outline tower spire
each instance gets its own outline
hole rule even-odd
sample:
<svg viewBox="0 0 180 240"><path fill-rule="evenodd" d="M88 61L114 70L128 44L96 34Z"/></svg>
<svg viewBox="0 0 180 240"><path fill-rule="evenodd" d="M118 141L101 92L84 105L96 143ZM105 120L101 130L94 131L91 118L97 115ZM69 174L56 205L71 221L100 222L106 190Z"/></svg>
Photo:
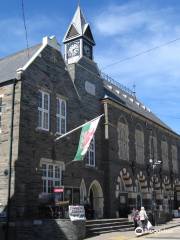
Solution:
<svg viewBox="0 0 180 240"><path fill-rule="evenodd" d="M89 41L94 45L95 45L95 42L92 33L90 29L90 27L86 20L84 15L80 7L80 1L78 1L78 6L72 20L70 24L63 40L64 43L70 40L71 39L79 37L83 37L85 38Z"/></svg>
<svg viewBox="0 0 180 240"><path fill-rule="evenodd" d="M95 42L91 31L90 26L86 20L86 19L80 7L80 0L78 0L78 5L74 15L66 33L64 37L63 42L65 45L65 58L68 63L72 63L76 62L82 57L86 57L90 59L91 60L93 60L93 47L95 44Z"/></svg>

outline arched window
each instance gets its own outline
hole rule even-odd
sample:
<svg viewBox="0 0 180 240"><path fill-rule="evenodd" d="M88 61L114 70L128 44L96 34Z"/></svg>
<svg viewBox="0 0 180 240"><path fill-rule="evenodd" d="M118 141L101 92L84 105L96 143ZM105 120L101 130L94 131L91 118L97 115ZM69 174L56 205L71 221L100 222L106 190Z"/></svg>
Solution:
<svg viewBox="0 0 180 240"><path fill-rule="evenodd" d="M158 160L157 157L157 140L156 136L152 136L152 134L149 138L149 145L150 159L157 160Z"/></svg>
<svg viewBox="0 0 180 240"><path fill-rule="evenodd" d="M87 199L87 193L85 184L84 179L82 179L80 187L80 202L81 204L85 204L85 203Z"/></svg>
<svg viewBox="0 0 180 240"><path fill-rule="evenodd" d="M134 181L136 182L136 191L137 193L141 193L141 186L139 180Z"/></svg>
<svg viewBox="0 0 180 240"><path fill-rule="evenodd" d="M118 176L117 182L116 189L119 193L126 192L127 192L127 189L126 189L124 181L121 176Z"/></svg>
<svg viewBox="0 0 180 240"><path fill-rule="evenodd" d="M172 159L173 171L174 173L178 173L178 166L177 151L177 146L173 145L172 145L171 149L172 155Z"/></svg>
<svg viewBox="0 0 180 240"><path fill-rule="evenodd" d="M135 130L135 140L136 156L136 161L139 163L144 163L144 134L140 125L137 125L136 129Z"/></svg>
<svg viewBox="0 0 180 240"><path fill-rule="evenodd" d="M118 148L119 146L118 152L119 158L123 160L129 160L129 132L128 125L124 118L120 118L119 122L118 123L117 129L118 133Z"/></svg>
<svg viewBox="0 0 180 240"><path fill-rule="evenodd" d="M165 137L164 136L161 142L161 152L162 156L163 168L168 169L169 168L168 153L168 145Z"/></svg>

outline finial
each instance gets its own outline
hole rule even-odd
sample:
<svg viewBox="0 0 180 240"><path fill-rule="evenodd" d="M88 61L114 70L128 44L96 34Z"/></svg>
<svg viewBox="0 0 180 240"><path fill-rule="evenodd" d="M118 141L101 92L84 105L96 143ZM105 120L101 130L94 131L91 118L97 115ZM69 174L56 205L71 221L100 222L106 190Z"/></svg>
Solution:
<svg viewBox="0 0 180 240"><path fill-rule="evenodd" d="M136 84L134 82L133 87L133 92L135 98L136 96Z"/></svg>
<svg viewBox="0 0 180 240"><path fill-rule="evenodd" d="M80 0L78 0L78 5L80 8Z"/></svg>

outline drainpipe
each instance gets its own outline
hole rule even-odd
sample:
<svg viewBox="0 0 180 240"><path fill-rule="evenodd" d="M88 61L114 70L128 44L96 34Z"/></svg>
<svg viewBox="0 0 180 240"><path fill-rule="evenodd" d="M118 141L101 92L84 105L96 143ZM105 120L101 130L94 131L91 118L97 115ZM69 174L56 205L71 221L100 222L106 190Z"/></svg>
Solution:
<svg viewBox="0 0 180 240"><path fill-rule="evenodd" d="M13 147L13 137L14 121L14 117L15 99L15 88L17 83L21 78L22 71L19 72L17 69L17 78L13 80L12 91L11 108L11 117L10 128L9 145L9 158L8 165L9 163L8 170L8 191L7 208L7 214L6 227L5 236L5 240L8 240L9 238L9 225L10 221L11 207L11 185L12 169L12 165Z"/></svg>

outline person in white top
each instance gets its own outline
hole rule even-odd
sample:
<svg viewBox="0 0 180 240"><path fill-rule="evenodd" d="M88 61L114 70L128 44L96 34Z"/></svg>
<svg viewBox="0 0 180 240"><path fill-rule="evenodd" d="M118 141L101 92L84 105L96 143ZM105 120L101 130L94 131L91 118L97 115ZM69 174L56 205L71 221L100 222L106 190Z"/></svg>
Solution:
<svg viewBox="0 0 180 240"><path fill-rule="evenodd" d="M144 231L148 218L147 214L144 208L145 207L141 207L141 209L139 213L140 220L142 224L143 229Z"/></svg>

